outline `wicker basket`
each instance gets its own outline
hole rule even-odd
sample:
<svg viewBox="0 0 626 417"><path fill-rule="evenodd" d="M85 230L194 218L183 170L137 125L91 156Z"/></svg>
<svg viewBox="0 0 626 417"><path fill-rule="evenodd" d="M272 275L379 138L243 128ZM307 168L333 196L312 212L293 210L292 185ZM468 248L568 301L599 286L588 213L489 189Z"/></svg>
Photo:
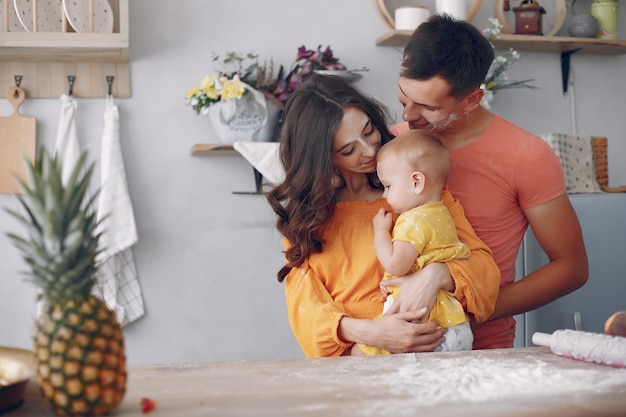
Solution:
<svg viewBox="0 0 626 417"><path fill-rule="evenodd" d="M611 193L622 192L626 192L626 186L614 187L608 187L608 152L607 148L608 142L606 137L593 137L592 142L596 174L598 183L603 191Z"/></svg>

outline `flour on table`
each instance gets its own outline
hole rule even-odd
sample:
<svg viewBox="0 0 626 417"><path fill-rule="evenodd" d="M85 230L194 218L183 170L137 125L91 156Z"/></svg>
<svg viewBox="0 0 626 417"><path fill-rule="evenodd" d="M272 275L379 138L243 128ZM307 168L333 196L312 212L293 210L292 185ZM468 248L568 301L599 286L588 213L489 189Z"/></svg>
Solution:
<svg viewBox="0 0 626 417"><path fill-rule="evenodd" d="M568 367L566 362L554 355L554 362L543 357L539 360L531 354L521 358L495 357L491 353L476 356L471 359L451 355L444 357L431 354L404 355L406 359L399 362L397 355L388 355L389 360L367 361L368 376L355 379L353 370L366 363L358 359L341 365L329 376L327 367L323 375L314 368L300 374L303 379L320 379L331 397L350 396L350 390L345 386L371 386L372 397L363 398L362 414L403 416L404 412L413 413L421 408L442 406L455 408L472 403L511 405L540 400L544 402L573 401L584 394L603 393L609 388L621 387L626 396L626 369L594 364L583 363L582 367ZM396 398L402 405L402 411L394 406Z"/></svg>

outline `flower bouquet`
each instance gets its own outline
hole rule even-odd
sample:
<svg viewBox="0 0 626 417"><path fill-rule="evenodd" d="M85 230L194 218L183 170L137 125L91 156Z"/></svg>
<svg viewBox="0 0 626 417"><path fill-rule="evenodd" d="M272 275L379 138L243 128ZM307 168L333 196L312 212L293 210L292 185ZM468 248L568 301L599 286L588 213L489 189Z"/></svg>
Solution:
<svg viewBox="0 0 626 417"><path fill-rule="evenodd" d="M289 73L284 80L279 79L277 87L273 94L283 103L287 100L290 95L297 90L308 77L317 71L346 71L346 66L339 62L338 58L334 57L329 45L323 51L321 45L317 46L317 50L309 50L303 44L298 50L296 58Z"/></svg>
<svg viewBox="0 0 626 417"><path fill-rule="evenodd" d="M536 86L529 84L534 79L520 80L509 80L506 73L520 58L519 52L511 48L503 54L496 55L486 78L481 86L485 93L481 103L485 108L490 109L490 104L496 91L511 88L520 88L539 89ZM489 18L490 26L482 32L489 39L496 37L501 32L502 26L500 22L494 18Z"/></svg>
<svg viewBox="0 0 626 417"><path fill-rule="evenodd" d="M202 78L199 86L195 86L187 90L186 97L189 103L197 114L207 114L210 106L221 101L227 101L235 99L240 99L247 90L246 85L240 79L238 75L234 75L231 79L224 75L212 74L214 75L208 75Z"/></svg>
<svg viewBox="0 0 626 417"><path fill-rule="evenodd" d="M259 66L258 55L251 53L244 54L237 52L230 51L225 54L223 60L219 54L212 52L212 62L221 61L223 69L216 73L204 76L201 80L199 86L195 86L187 90L186 97L187 102L197 114L207 114L209 106L223 101L238 100L251 89L257 89L272 99L272 92L276 87L278 79L271 79L273 64Z"/></svg>
<svg viewBox="0 0 626 417"><path fill-rule="evenodd" d="M214 74L205 76L201 79L199 86L195 86L187 90L185 97L188 103L198 115L209 115L213 126L222 142L231 143L238 141L266 141L274 139L274 132L278 117L280 103L276 99L270 91L276 88L277 79L271 80L271 67L268 73L267 65L260 66L257 60L258 56L252 53L244 54L236 52L227 52L222 61L224 69ZM213 62L220 61L221 57L213 52L212 57Z"/></svg>
<svg viewBox="0 0 626 417"><path fill-rule="evenodd" d="M309 76L316 72L323 72L344 76L348 75L354 81L361 76L348 70L334 55L329 45L323 50L321 45L315 50L309 50L304 45L298 48L296 59L285 76L285 68L281 65L275 77L273 63L260 65L258 61L258 55L251 53L227 52L223 58L212 52L212 61L222 63L223 69L217 73L203 77L199 85L188 89L185 96L188 105L199 115L209 115L217 129L221 140L228 142L250 140L275 140L280 123L279 114L288 98L296 91ZM223 125L228 125L228 130L237 132L231 135L221 129ZM263 133L255 133L260 127L264 127Z"/></svg>

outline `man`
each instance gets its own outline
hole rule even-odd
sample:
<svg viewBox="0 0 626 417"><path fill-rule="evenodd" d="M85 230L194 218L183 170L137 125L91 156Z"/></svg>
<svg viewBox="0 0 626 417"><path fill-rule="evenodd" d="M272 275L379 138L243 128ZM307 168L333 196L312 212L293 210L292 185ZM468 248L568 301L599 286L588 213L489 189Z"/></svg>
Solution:
<svg viewBox="0 0 626 417"><path fill-rule="evenodd" d="M562 170L558 157L541 138L486 110L479 104L484 94L480 87L494 58L493 48L486 38L471 24L445 16L436 15L418 27L406 44L398 87L398 97L403 107L403 124L396 126L394 134L410 129L421 129L433 132L449 151L452 163L449 179L449 187L455 197L459 198L470 222L481 239L491 248L502 275L501 285L494 313L489 320L474 327L474 349L512 347L515 334L514 315L535 309L571 292L582 286L588 278L588 263L579 222L566 192ZM548 264L515 282L515 262L520 245L529 224L549 260ZM402 308L411 308L407 303Z"/></svg>

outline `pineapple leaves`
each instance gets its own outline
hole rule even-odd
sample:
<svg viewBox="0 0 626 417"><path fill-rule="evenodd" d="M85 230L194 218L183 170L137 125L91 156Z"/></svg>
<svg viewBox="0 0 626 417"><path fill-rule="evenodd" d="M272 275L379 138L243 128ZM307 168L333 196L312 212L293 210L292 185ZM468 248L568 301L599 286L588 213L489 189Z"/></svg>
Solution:
<svg viewBox="0 0 626 417"><path fill-rule="evenodd" d="M86 170L87 152L83 152L69 174L65 176L63 164L58 156L51 156L45 147L33 163L26 162L26 173L25 180L17 179L23 195L16 195L24 210L24 214L10 209L4 209L26 227L27 237L11 233L6 234L21 252L26 263L30 268L30 280L43 289L46 299L53 301L75 297L86 298L95 284L96 256L100 253L98 245L101 234L96 231L98 221L93 209L96 194L90 198L88 190L95 164L91 164Z"/></svg>

